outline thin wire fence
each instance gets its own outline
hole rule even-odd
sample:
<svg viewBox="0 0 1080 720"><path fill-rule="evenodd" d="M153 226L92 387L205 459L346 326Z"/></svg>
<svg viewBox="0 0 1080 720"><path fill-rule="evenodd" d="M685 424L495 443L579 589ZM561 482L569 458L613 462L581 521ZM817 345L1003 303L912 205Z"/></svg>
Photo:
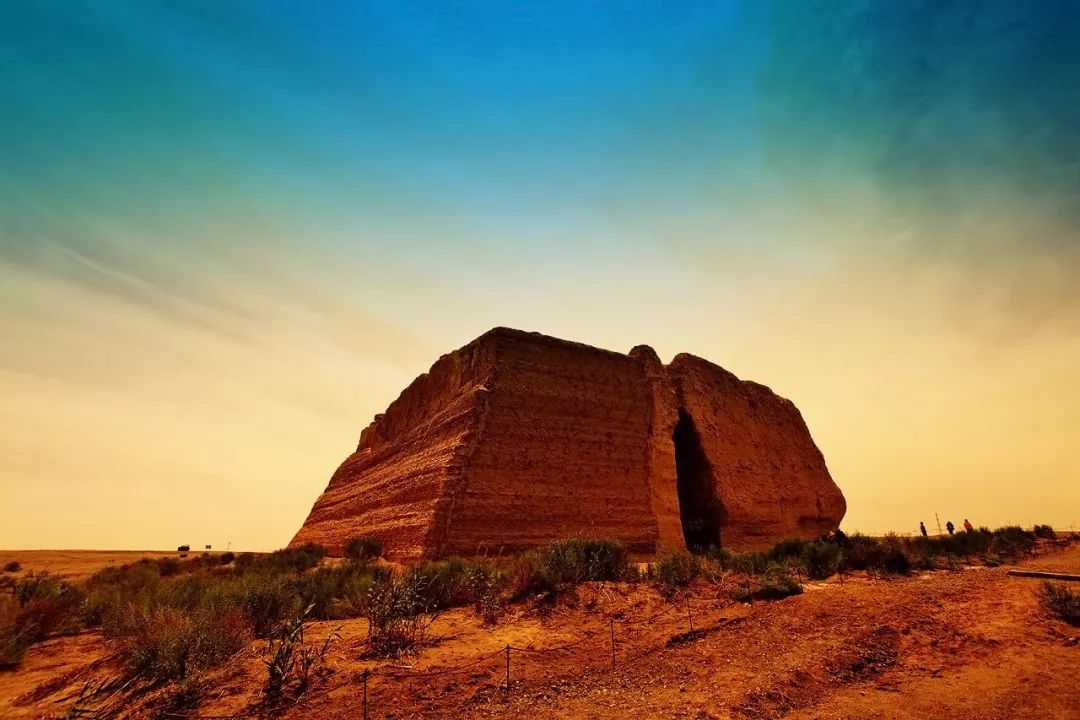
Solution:
<svg viewBox="0 0 1080 720"><path fill-rule="evenodd" d="M309 707L316 701L346 687L352 686L362 691L362 703L357 717L368 720L375 709L368 692L368 681L373 678L403 681L451 675L475 668L501 656L505 662L505 673L495 689L509 694L513 685L511 676L512 656L516 652L528 656L544 656L568 651L598 637L609 635L613 670L620 666L626 667L661 649L664 645L645 647L636 652L617 655L619 641L625 645L633 642L633 638L619 638L615 631L616 626L632 627L653 623L666 616L676 614L681 622L688 622L691 633L694 629L692 608L716 610L715 600L702 602L686 594L678 604L670 600L664 608L648 617L635 620L628 620L612 616L605 618L605 626L585 633L573 641L555 647L539 648L521 647L509 644L498 650L462 664L428 671L404 672L380 669L365 669L359 674L302 696L293 703L268 707L264 706L236 713L211 715L193 713L163 712L160 716L180 720L239 720L243 718L276 716L294 707Z"/></svg>

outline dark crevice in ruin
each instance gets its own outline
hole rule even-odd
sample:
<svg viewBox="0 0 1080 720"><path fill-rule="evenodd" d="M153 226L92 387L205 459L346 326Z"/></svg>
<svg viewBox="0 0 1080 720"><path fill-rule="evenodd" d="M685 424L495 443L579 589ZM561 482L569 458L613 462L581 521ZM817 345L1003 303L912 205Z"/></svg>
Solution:
<svg viewBox="0 0 1080 720"><path fill-rule="evenodd" d="M721 547L720 527L718 520L722 515L718 501L713 494L710 469L692 418L684 411L680 410L679 419L673 434L676 464L678 494L683 532L687 548L694 553Z"/></svg>

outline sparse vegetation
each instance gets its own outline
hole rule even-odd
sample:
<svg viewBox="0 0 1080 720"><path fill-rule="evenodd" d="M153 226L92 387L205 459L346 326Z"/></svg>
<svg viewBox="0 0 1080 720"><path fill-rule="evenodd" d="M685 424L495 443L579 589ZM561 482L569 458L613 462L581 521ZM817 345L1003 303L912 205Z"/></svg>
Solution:
<svg viewBox="0 0 1080 720"><path fill-rule="evenodd" d="M1080 591L1073 590L1064 584L1045 581L1038 592L1038 596L1041 603L1047 610L1062 620L1074 626L1080 626Z"/></svg>
<svg viewBox="0 0 1080 720"><path fill-rule="evenodd" d="M787 571L783 566L774 563L768 567L764 573L752 581L748 581L745 587L735 594L735 599L744 602L756 600L775 600L803 593L802 585L789 575Z"/></svg>
<svg viewBox="0 0 1080 720"><path fill-rule="evenodd" d="M313 607L309 605L304 611L291 618L282 625L277 636L270 642L266 652L267 681L263 692L269 704L277 704L286 694L295 700L309 688L311 682L321 670L332 642L340 637L336 631L329 633L321 644L309 647L305 642L305 621Z"/></svg>
<svg viewBox="0 0 1080 720"><path fill-rule="evenodd" d="M21 570L21 564L17 561L10 561L4 565L4 572L9 573L13 573L17 572Z"/></svg>
<svg viewBox="0 0 1080 720"><path fill-rule="evenodd" d="M701 575L701 562L697 556L685 553L668 553L659 557L654 566L654 570L657 580L663 588L671 589L687 586Z"/></svg>
<svg viewBox="0 0 1080 720"><path fill-rule="evenodd" d="M103 569L83 583L73 584L47 573L9 574L0 578L0 668L15 667L34 643L58 633L98 626L118 650L130 674L169 686L178 703L197 702L200 679L258 638L267 640L267 697L297 697L315 678L333 637L309 648L303 641L304 620L362 617L370 621L370 653L393 656L425 644L433 620L446 608L470 605L484 625L498 624L512 602L529 602L544 610L585 581L652 582L666 595L700 582L721 583L734 574L738 600L770 600L801 593L801 578L824 579L835 573L855 571L900 575L976 561L992 566L1030 554L1037 541L1064 543L1048 525L1027 531L1015 526L962 532L943 537L873 537L857 534L835 540L786 539L767 551L734 553L718 548L704 555L664 554L645 572L628 566L625 550L616 540L572 538L517 555L471 559L451 558L392 572L389 565L371 562L384 550L375 538L359 537L347 544L348 561L322 564L324 549L314 544L261 555L249 553L155 558ZM1069 622L1077 622L1078 593L1062 586L1046 585L1039 595L1044 606Z"/></svg>
<svg viewBox="0 0 1080 720"><path fill-rule="evenodd" d="M132 671L154 681L161 682L188 678L195 672L217 666L246 646L250 638L250 632L241 612L237 608L207 600L190 610L162 605L141 609L129 616L117 629L122 655Z"/></svg>
<svg viewBox="0 0 1080 720"><path fill-rule="evenodd" d="M621 544L617 541L604 539L570 539L549 544L535 551L535 556L538 562L538 571L544 575L545 579L555 584L571 584L589 581L612 581L621 579L626 569L626 554Z"/></svg>
<svg viewBox="0 0 1080 720"><path fill-rule="evenodd" d="M1033 532L1036 538L1045 539L1056 539L1057 535L1053 527L1047 524L1040 525L1034 525Z"/></svg>
<svg viewBox="0 0 1080 720"><path fill-rule="evenodd" d="M344 547L344 554L346 558L362 562L367 562L381 557L383 553L383 544L378 538L369 536L353 537L347 541Z"/></svg>
<svg viewBox="0 0 1080 720"><path fill-rule="evenodd" d="M417 572L410 572L401 577L391 576L372 584L363 600L363 616L369 620L369 642L373 654L384 656L396 655L413 649L422 644L438 610L428 593L430 579Z"/></svg>

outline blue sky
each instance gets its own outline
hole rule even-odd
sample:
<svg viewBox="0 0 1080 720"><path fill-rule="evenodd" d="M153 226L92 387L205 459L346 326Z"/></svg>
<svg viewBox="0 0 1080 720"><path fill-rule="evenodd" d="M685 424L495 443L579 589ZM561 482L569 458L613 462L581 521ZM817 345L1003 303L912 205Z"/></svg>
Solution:
<svg viewBox="0 0 1080 720"><path fill-rule="evenodd" d="M439 355L495 325L516 326L622 350L646 341L665 358L689 350L776 389L799 404L849 500L851 523L866 530L899 529L972 496L986 521L1073 522L1060 507L1077 507L1080 417L1068 398L1077 387L1080 265L1080 5L1073 0L960 2L459 3L80 2L7 2L0 6L0 242L0 391L14 399L0 415L0 501L49 508L0 533L0 545L167 546L188 532L264 548L284 543L363 426ZM144 504L169 506L176 519L137 524L124 511ZM104 491L126 500L88 525L79 513ZM273 486L262 512L237 521L229 507ZM223 493L222 506L208 513L176 487ZM1034 487L1012 518L1010 480L1020 474Z"/></svg>

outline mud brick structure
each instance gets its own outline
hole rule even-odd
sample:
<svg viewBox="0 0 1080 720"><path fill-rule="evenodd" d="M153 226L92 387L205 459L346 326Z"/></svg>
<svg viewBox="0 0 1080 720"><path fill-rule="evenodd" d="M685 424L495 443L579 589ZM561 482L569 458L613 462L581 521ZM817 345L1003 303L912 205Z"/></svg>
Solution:
<svg viewBox="0 0 1080 720"><path fill-rule="evenodd" d="M847 507L796 406L764 386L742 380L706 360L681 353L666 367L651 348L642 345L622 354L532 333L498 327L440 359L362 432L357 450L339 467L290 545L317 542L339 555L349 537L379 536L392 559L404 560L515 551L574 536L615 538L636 554L719 546L737 550L761 548L787 537L816 537L837 527Z"/></svg>

